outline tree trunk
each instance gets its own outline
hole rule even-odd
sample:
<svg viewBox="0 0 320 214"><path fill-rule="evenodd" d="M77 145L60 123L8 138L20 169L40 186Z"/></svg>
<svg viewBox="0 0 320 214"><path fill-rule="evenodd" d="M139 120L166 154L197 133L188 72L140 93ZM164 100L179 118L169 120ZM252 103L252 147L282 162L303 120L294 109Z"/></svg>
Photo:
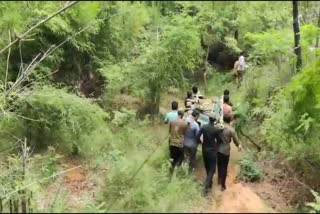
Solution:
<svg viewBox="0 0 320 214"><path fill-rule="evenodd" d="M238 40L239 34L239 30L237 29L236 28L234 35L235 40L239 41Z"/></svg>
<svg viewBox="0 0 320 214"><path fill-rule="evenodd" d="M23 152L22 159L22 182L25 182L26 172L28 154L27 147L27 141L26 138L23 145L22 154ZM22 190L21 191L21 210L23 213L27 213L27 205L26 190L24 189Z"/></svg>
<svg viewBox="0 0 320 214"><path fill-rule="evenodd" d="M319 48L319 34L318 34L316 39L316 43L315 47L318 48ZM320 9L318 13L318 18L317 27L319 27L320 29Z"/></svg>
<svg viewBox="0 0 320 214"><path fill-rule="evenodd" d="M204 63L205 67L205 71L203 77L204 78L205 92L207 92L208 88L207 81L208 67L207 69L208 58L210 47L208 44L206 57Z"/></svg>
<svg viewBox="0 0 320 214"><path fill-rule="evenodd" d="M12 199L9 199L9 207L10 213L13 213L13 206Z"/></svg>
<svg viewBox="0 0 320 214"><path fill-rule="evenodd" d="M14 209L13 211L16 213L20 212L19 211L19 200L20 199L16 198L15 197L13 205Z"/></svg>
<svg viewBox="0 0 320 214"><path fill-rule="evenodd" d="M294 43L295 43L294 47L294 51L297 57L296 68L297 71L300 71L302 66L301 45L300 47L300 35L299 22L298 15L299 17L298 5L298 1L292 1L293 5L293 23L294 39Z"/></svg>
<svg viewBox="0 0 320 214"><path fill-rule="evenodd" d="M157 86L155 82L153 85L150 85L151 91L151 95L150 99L151 103L150 104L150 108L149 113L150 111L153 121L155 117L155 116L159 114L160 98L160 87Z"/></svg>

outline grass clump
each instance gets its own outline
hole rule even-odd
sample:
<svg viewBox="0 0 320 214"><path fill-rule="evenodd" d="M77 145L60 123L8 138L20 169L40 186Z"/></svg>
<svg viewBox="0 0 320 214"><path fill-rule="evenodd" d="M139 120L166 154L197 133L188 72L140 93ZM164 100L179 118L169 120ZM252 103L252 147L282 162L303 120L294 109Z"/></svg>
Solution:
<svg viewBox="0 0 320 214"><path fill-rule="evenodd" d="M259 181L262 177L262 171L257 163L254 158L253 154L252 153L248 153L244 155L239 162L240 169L239 176L238 174L239 179L248 182L252 182Z"/></svg>

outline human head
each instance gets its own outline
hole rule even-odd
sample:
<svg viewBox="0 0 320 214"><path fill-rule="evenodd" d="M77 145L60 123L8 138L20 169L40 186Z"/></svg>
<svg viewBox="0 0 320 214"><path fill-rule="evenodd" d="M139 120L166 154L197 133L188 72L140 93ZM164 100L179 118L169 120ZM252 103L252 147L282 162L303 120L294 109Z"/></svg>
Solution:
<svg viewBox="0 0 320 214"><path fill-rule="evenodd" d="M229 103L229 95L224 95L223 100L224 103Z"/></svg>
<svg viewBox="0 0 320 214"><path fill-rule="evenodd" d="M184 114L184 112L182 111L178 111L178 116L181 120L183 118Z"/></svg>
<svg viewBox="0 0 320 214"><path fill-rule="evenodd" d="M215 122L216 118L216 116L214 112L212 112L208 115L209 117L209 121L211 122Z"/></svg>
<svg viewBox="0 0 320 214"><path fill-rule="evenodd" d="M192 96L192 92L188 91L187 94L187 98L191 98Z"/></svg>
<svg viewBox="0 0 320 214"><path fill-rule="evenodd" d="M192 91L195 95L198 91L198 87L197 86L193 86L192 89Z"/></svg>
<svg viewBox="0 0 320 214"><path fill-rule="evenodd" d="M240 54L241 56L244 55L244 52L241 52Z"/></svg>
<svg viewBox="0 0 320 214"><path fill-rule="evenodd" d="M173 101L171 105L172 110L178 110L178 103L175 101Z"/></svg>
<svg viewBox="0 0 320 214"><path fill-rule="evenodd" d="M230 93L231 92L227 89L224 90L224 95L229 95Z"/></svg>
<svg viewBox="0 0 320 214"><path fill-rule="evenodd" d="M191 115L192 115L195 120L197 120L199 116L199 114L200 114L198 110L193 110Z"/></svg>
<svg viewBox="0 0 320 214"><path fill-rule="evenodd" d="M231 121L231 116L227 115L225 115L224 117L223 115L223 120L224 122L229 124Z"/></svg>

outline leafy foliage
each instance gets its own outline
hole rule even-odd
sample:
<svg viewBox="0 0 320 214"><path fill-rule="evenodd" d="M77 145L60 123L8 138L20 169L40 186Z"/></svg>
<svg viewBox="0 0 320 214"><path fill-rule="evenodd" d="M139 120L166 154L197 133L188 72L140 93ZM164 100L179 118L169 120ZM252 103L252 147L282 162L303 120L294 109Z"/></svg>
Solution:
<svg viewBox="0 0 320 214"><path fill-rule="evenodd" d="M310 213L320 213L320 198L319 193L315 192L312 189L312 193L315 198L315 202L311 202L307 203L307 206L310 207L311 210Z"/></svg>
<svg viewBox="0 0 320 214"><path fill-rule="evenodd" d="M316 17L310 18L306 15L319 9L315 3L301 3L302 9L301 43L305 70L295 77L291 66L294 62L291 8L290 2L246 2L245 8L240 2L124 2L106 2L80 2L37 28L28 38L12 46L8 67L8 83L0 82L0 107L2 115L0 122L0 149L9 149L16 146L17 138L27 138L31 148L49 150L49 154L44 157L49 163L35 171L30 178L52 175L56 169L57 152L69 153L76 152L99 169L108 167L108 173L102 176L104 188L100 197L102 202L116 200L112 211L184 211L193 199L198 199L198 187L190 178L186 177L182 168L171 184L167 182L168 162L165 134L157 133L160 127L152 126L150 119L138 120L136 116L141 109L132 108L126 102L114 109L112 100L130 97L147 113L158 114L161 95L172 87L185 88L193 82L197 74L203 74L203 67L208 68L211 79L208 85L208 95L220 96L225 88L231 89L236 119L236 130L258 123L256 135L266 141L266 145L284 155L298 165L308 160L312 166L319 165L319 105L319 50L315 47L319 41L319 28ZM60 9L67 2L0 2L0 46L3 47L49 15ZM248 65L240 91L231 83L231 74L223 75L205 61L206 53L216 55L214 48L217 44L222 44L230 56L236 56L243 50L250 55L246 59ZM5 84L11 85L38 53L46 51L49 47L65 41L64 45L47 57L23 83L23 87L19 93L8 97L4 96ZM262 174L251 155L240 161L242 179L257 180ZM0 79L4 80L7 68L7 52L0 57ZM133 180L131 176L148 155L157 148L154 154ZM59 197L52 211L65 211L64 197ZM88 208L95 211L107 211L110 204L99 203ZM22 186L18 178L0 190L7 192L14 189L15 182ZM8 161L14 171L21 163L14 157ZM79 35L73 36L85 27L89 27ZM3 173L6 180L11 179L9 174ZM36 185L33 190L38 191L42 186ZM96 98L94 101L83 96ZM33 161L39 161L35 155ZM1 180L1 188L5 181Z"/></svg>
<svg viewBox="0 0 320 214"><path fill-rule="evenodd" d="M105 120L108 118L108 114L101 109L96 105L87 100L68 93L61 89L56 89L52 87L46 87L36 90L30 95L21 96L16 102L16 114L24 117L12 116L7 121L6 117L2 119L3 124L2 129L10 133L15 133L15 135L21 138L26 135L29 143L39 149L50 145L54 145L71 152L74 144L78 147L80 153L87 153L88 151L82 150L82 146L86 143L88 138L96 138L93 133L108 130ZM10 125L8 126L8 121Z"/></svg>
<svg viewBox="0 0 320 214"><path fill-rule="evenodd" d="M241 180L248 181L252 182L257 181L261 179L262 175L261 169L260 169L258 164L255 162L254 157L252 153L246 153L246 155L242 157L239 163L240 168L239 177Z"/></svg>

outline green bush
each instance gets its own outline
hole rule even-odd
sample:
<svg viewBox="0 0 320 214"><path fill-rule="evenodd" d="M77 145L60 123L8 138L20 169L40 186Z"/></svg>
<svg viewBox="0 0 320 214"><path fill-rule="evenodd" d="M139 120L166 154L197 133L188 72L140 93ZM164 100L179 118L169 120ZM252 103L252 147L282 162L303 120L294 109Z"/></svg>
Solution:
<svg viewBox="0 0 320 214"><path fill-rule="evenodd" d="M276 95L271 106L273 111L271 113L262 125L261 131L267 140L268 144L271 145L274 150L286 155L287 158L296 164L303 163L307 160L314 165L318 165L320 161L319 155L319 133L320 121L318 115L320 103L319 90L319 73L320 59L315 63L307 67L300 73L293 78L291 82Z"/></svg>
<svg viewBox="0 0 320 214"><path fill-rule="evenodd" d="M30 95L22 96L15 102L15 112L10 114L8 118L1 118L0 125L2 132L8 132L13 134L22 139L26 137L29 144L37 149L46 148L49 146L55 146L67 152L72 152L75 145L81 155L91 152L84 149L89 145L98 151L100 146L105 144L104 137L108 136L109 129L105 121L109 115L89 100L68 93L62 89L58 89L51 87L44 87L35 90ZM13 136L7 136L8 142Z"/></svg>
<svg viewBox="0 0 320 214"><path fill-rule="evenodd" d="M252 153L248 153L244 155L239 162L240 167L239 178L240 180L252 182L260 180L262 176L262 172L259 166L256 162Z"/></svg>

